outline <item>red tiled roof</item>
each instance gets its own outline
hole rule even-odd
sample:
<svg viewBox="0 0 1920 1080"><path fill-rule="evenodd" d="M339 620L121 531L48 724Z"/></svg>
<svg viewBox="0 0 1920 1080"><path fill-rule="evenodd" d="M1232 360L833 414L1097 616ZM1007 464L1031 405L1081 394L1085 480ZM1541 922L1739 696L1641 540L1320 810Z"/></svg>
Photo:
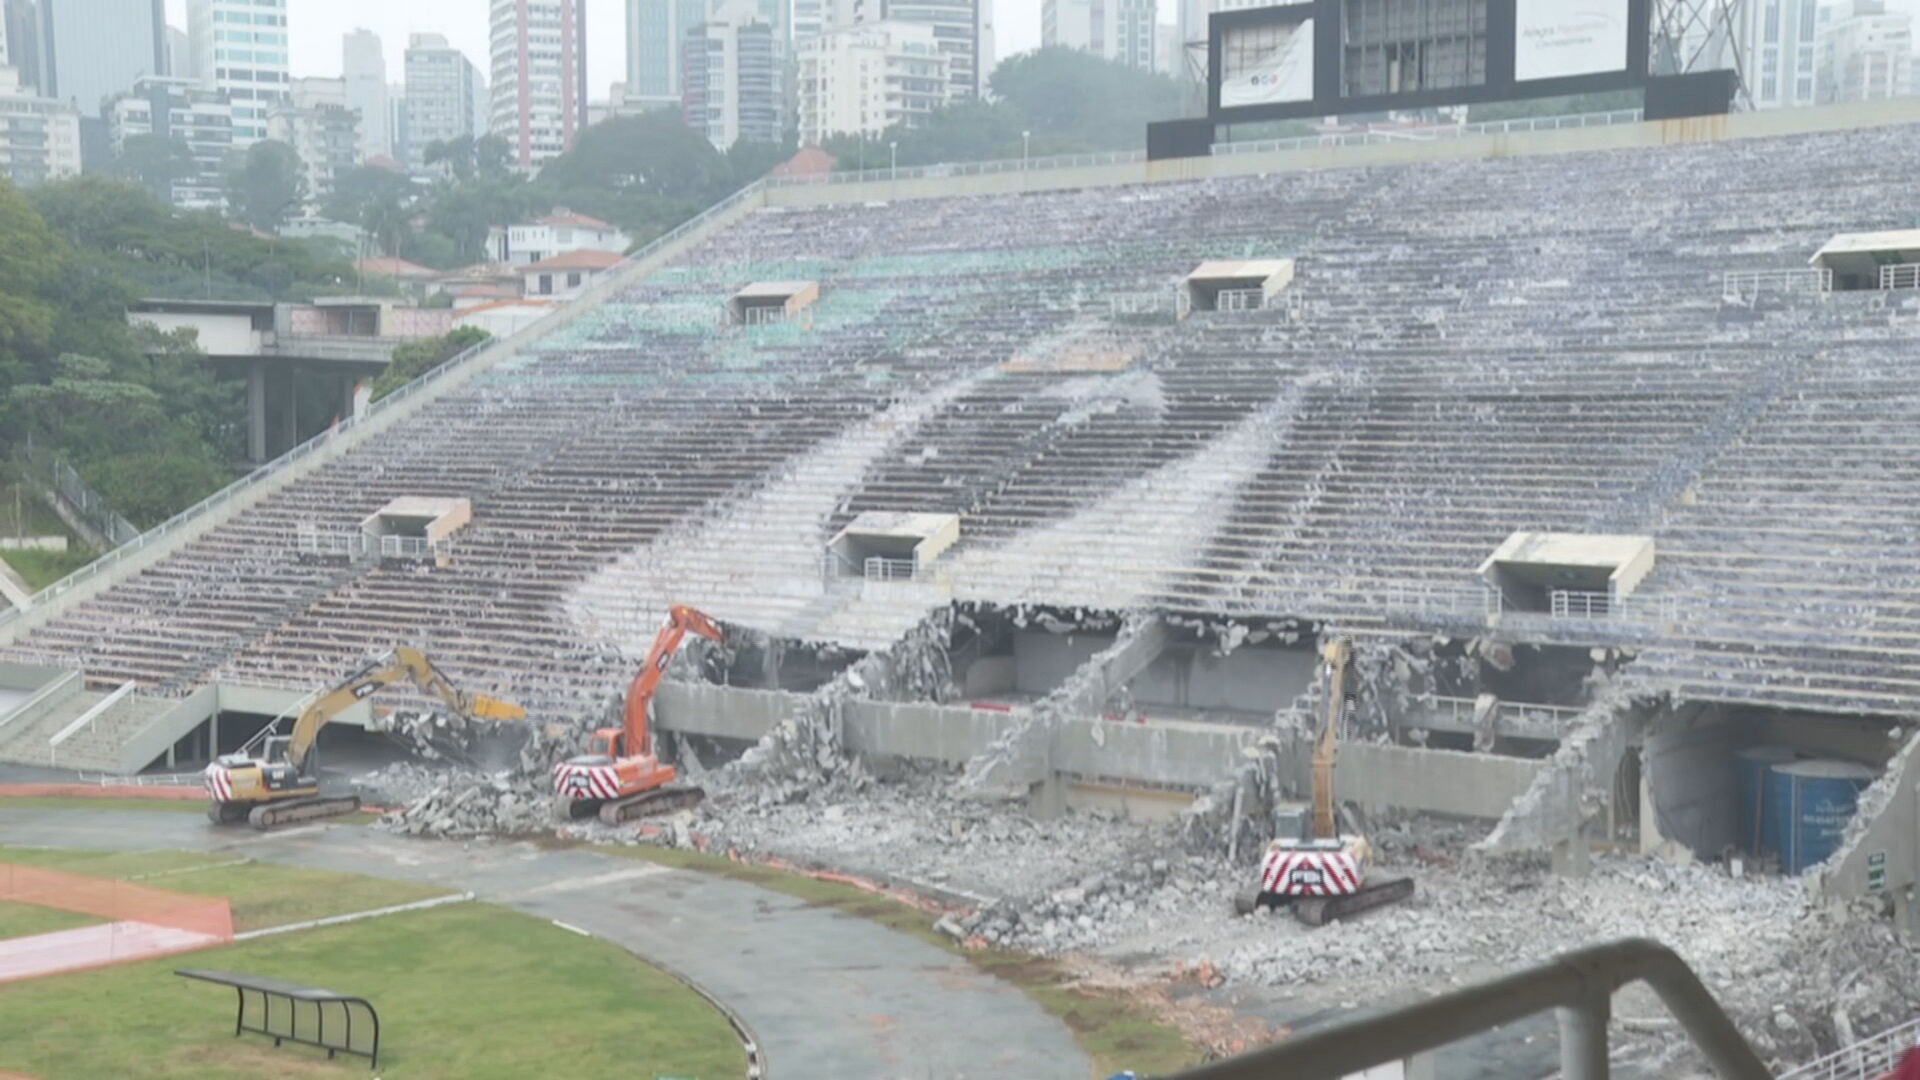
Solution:
<svg viewBox="0 0 1920 1080"><path fill-rule="evenodd" d="M355 266L362 272L375 275L395 277L439 277L441 272L396 257L374 257L360 260Z"/></svg>
<svg viewBox="0 0 1920 1080"><path fill-rule="evenodd" d="M548 258L521 268L520 272L523 276L529 273L568 270L580 270L597 271L609 269L623 260L623 256L616 253L592 249L581 249Z"/></svg>
<svg viewBox="0 0 1920 1080"><path fill-rule="evenodd" d="M536 219L536 224L567 226L607 230L613 228L609 223L583 214L564 209L558 209L552 214Z"/></svg>
<svg viewBox="0 0 1920 1080"><path fill-rule="evenodd" d="M771 172L778 176L801 175L817 175L830 173L837 163L837 157L817 147L808 147L802 149L791 158L775 167Z"/></svg>

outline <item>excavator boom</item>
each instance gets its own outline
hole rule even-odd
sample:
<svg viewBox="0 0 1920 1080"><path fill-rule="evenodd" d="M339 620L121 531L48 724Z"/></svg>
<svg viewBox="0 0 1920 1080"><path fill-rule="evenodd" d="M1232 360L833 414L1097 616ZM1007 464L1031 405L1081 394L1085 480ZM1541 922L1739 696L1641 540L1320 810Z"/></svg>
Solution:
<svg viewBox="0 0 1920 1080"><path fill-rule="evenodd" d="M1313 820L1314 838L1323 840L1336 839L1339 835L1334 787L1334 775L1339 733L1346 701L1346 685L1351 646L1345 639L1337 639L1324 646L1321 678L1321 700L1324 713L1312 760L1313 776Z"/></svg>
<svg viewBox="0 0 1920 1080"><path fill-rule="evenodd" d="M698 610L682 605L672 605L667 623L656 637L645 663L630 685L624 708L624 756L651 755L653 751L650 726L650 706L669 664L690 632L717 642L724 641L724 632L707 616Z"/></svg>

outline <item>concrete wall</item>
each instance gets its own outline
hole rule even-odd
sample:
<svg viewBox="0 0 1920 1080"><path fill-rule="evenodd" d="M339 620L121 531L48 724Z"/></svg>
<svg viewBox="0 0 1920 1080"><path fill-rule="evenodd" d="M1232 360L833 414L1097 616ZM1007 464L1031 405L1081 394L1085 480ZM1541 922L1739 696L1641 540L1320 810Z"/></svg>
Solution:
<svg viewBox="0 0 1920 1080"><path fill-rule="evenodd" d="M1270 732L1265 728L1163 720L1142 725L1078 718L1061 722L1053 731L1047 751L1051 770L1087 785L1115 789L1129 785L1202 789L1229 775L1244 759L1244 754ZM1524 759L1366 744L1342 746L1335 773L1340 798L1365 805L1489 819L1498 817L1531 782L1539 763ZM857 753L964 765L1022 719L1022 713L930 704L851 701L843 710L844 744ZM663 731L754 741L801 706L803 695L672 682L663 684L654 704ZM1305 775L1305 745L1299 764Z"/></svg>
<svg viewBox="0 0 1920 1080"><path fill-rule="evenodd" d="M1739 838L1737 795L1733 757L1735 728L1714 710L1689 723L1670 719L1657 723L1648 731L1642 750L1643 775L1651 800L1659 836L1689 848L1697 855L1712 857Z"/></svg>
<svg viewBox="0 0 1920 1080"><path fill-rule="evenodd" d="M1060 169L1011 170L999 173L768 188L768 205L797 206L1019 193L1029 191L1087 188L1236 175L1525 156L1780 136L1920 121L1920 99L1910 98L1813 108L1776 110L1635 124L1391 143L1365 146L1329 147Z"/></svg>
<svg viewBox="0 0 1920 1080"><path fill-rule="evenodd" d="M0 690L23 691L31 693L69 673L72 669L46 665L38 665L0 661Z"/></svg>
<svg viewBox="0 0 1920 1080"><path fill-rule="evenodd" d="M1914 733L1889 765L1886 777L1863 795L1858 818L1850 828L1850 837L1832 859L1816 872L1815 893L1831 900L1843 901L1864 897L1883 897L1892 904L1896 922L1908 936L1920 936L1920 896L1916 898L1916 884L1920 882L1920 733Z"/></svg>
<svg viewBox="0 0 1920 1080"><path fill-rule="evenodd" d="M1310 648L1288 649L1246 646L1224 656L1209 648L1176 646L1168 649L1129 686L1138 703L1271 714L1312 687L1317 656Z"/></svg>
<svg viewBox="0 0 1920 1080"><path fill-rule="evenodd" d="M253 329L251 316L245 315L195 314L154 312L138 314L134 320L148 322L164 332L187 328L197 331L199 348L209 356L256 356L261 352L261 335Z"/></svg>
<svg viewBox="0 0 1920 1080"><path fill-rule="evenodd" d="M1057 634L1042 630L1020 630L1013 635L1013 650L1015 665L1014 687L1019 693L1037 697L1046 695L1061 685L1098 652L1112 645L1115 635L1090 633Z"/></svg>

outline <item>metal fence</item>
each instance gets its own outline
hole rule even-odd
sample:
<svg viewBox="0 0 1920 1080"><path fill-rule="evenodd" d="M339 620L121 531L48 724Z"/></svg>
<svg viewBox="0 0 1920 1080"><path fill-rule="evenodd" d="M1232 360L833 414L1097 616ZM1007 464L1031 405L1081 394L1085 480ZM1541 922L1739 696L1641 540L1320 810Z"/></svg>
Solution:
<svg viewBox="0 0 1920 1080"><path fill-rule="evenodd" d="M1826 294L1832 291L1832 270L1824 268L1801 267L1797 268L1776 268L1724 272L1722 278L1722 296L1727 301L1744 302L1765 292L1789 293Z"/></svg>
<svg viewBox="0 0 1920 1080"><path fill-rule="evenodd" d="M1445 125L1423 128L1376 131L1342 132L1254 141L1214 143L1212 149L1213 156L1226 156L1329 147L1381 145L1436 141L1482 135L1496 135L1619 125L1643 122L1643 113L1638 109Z"/></svg>
<svg viewBox="0 0 1920 1080"><path fill-rule="evenodd" d="M1884 289L1920 289L1920 264L1912 263L1884 265L1879 268L1879 288Z"/></svg>
<svg viewBox="0 0 1920 1080"><path fill-rule="evenodd" d="M1091 154L1064 155L980 162L950 163L896 168L889 166L830 173L794 176L769 176L763 182L769 188L787 187L830 186L866 183L887 183L899 181L1046 171L1146 162L1146 155L1143 149Z"/></svg>
<svg viewBox="0 0 1920 1080"><path fill-rule="evenodd" d="M193 525L207 515L222 510L264 482L325 449L328 444L434 386L490 351L527 345L569 321L578 306L593 302L621 286L624 273L711 221L762 195L764 180L748 186L686 221L622 260L604 279L572 304L543 316L501 339L482 342L445 361L372 404L363 418L349 418L304 442L146 532L138 534L109 553L34 595L32 608L39 607L96 578L111 573L125 561ZM21 608L0 611L0 626L22 617Z"/></svg>
<svg viewBox="0 0 1920 1080"><path fill-rule="evenodd" d="M23 462L32 473L50 486L61 500L74 509L83 519L106 539L110 547L117 547L138 538L140 531L92 488L66 460L43 448L29 446L22 451Z"/></svg>
<svg viewBox="0 0 1920 1080"><path fill-rule="evenodd" d="M1920 1045L1920 1019L1915 1019L1870 1037L1850 1046L1782 1074L1778 1080L1877 1080L1891 1075L1907 1052Z"/></svg>

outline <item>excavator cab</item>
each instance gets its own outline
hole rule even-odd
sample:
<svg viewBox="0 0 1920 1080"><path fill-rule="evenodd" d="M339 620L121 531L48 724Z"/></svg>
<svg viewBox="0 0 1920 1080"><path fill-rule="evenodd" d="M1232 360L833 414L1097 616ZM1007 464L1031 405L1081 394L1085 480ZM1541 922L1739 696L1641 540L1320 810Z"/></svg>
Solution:
<svg viewBox="0 0 1920 1080"><path fill-rule="evenodd" d="M624 752L623 741L623 731L619 729L601 729L594 733L588 742L587 756L596 756L615 758L622 756Z"/></svg>

